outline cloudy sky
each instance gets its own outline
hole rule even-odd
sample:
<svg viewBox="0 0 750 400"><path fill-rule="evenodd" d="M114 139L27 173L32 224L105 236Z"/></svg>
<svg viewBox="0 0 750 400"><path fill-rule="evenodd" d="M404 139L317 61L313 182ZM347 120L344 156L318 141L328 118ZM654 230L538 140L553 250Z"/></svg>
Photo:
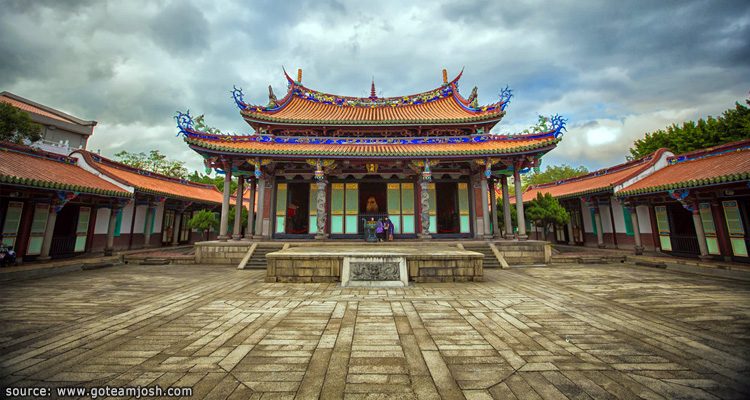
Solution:
<svg viewBox="0 0 750 400"><path fill-rule="evenodd" d="M465 67L460 89L466 94L478 85L480 103L494 103L501 88L510 85L515 95L505 117L493 132L518 133L535 122L537 115L561 114L570 120L563 143L545 158L545 164L566 163L598 168L623 161L631 142L645 133L676 122L717 114L748 97L750 89L750 1L557 1L550 4L522 1L474 2L470 1L380 2L309 1L305 3L273 1L14 1L0 0L0 88L84 118L99 121L89 148L109 156L120 150L141 151L157 149L198 169L201 160L177 138L173 116L177 110L190 109L193 114L205 114L208 124L227 131L246 133L251 129L241 119L228 93L234 84L244 89L246 100L265 105L269 83L281 98L286 86L281 66L292 73L302 67L306 86L342 95L367 96L372 76L381 97L415 93L439 86L443 67L453 76Z"/></svg>

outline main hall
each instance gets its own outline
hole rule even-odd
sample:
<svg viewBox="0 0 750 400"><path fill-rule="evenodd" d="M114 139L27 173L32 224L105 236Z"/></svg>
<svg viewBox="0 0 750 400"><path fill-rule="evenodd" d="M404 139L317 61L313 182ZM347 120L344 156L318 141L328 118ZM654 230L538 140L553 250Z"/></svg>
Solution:
<svg viewBox="0 0 750 400"><path fill-rule="evenodd" d="M512 96L510 88L501 89L496 103L478 105L476 86L467 97L458 91L462 73L449 80L447 70L442 70L442 80L436 88L415 94L392 97L378 97L373 80L370 97L362 98L329 94L303 85L301 68L295 80L284 71L287 82L287 92L279 99L270 86L266 106L245 103L243 90L236 88L231 93L241 116L253 130L247 135L224 134L187 112L176 115L179 130L188 146L202 156L207 170L212 169L225 176L219 239L351 239L364 237L364 221L392 220L394 239L421 238L481 239L500 238L525 240L527 236L521 195L522 173L540 165L541 157L554 148L562 138L565 121L560 115L551 117L543 130L523 134L503 135L490 133L504 116ZM250 196L237 196L249 200L247 226L243 236L239 212L233 224L229 221L232 177L238 178L238 193L248 191ZM508 181L512 176L518 201L516 229L511 222ZM497 192L504 198L504 233L492 222L497 220Z"/></svg>

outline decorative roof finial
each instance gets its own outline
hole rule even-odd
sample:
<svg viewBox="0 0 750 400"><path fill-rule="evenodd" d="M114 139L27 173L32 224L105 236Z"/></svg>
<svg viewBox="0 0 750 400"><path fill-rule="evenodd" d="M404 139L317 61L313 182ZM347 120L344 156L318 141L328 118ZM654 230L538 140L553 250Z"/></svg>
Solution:
<svg viewBox="0 0 750 400"><path fill-rule="evenodd" d="M301 84L302 82L302 70L300 67L297 72L297 82Z"/></svg>
<svg viewBox="0 0 750 400"><path fill-rule="evenodd" d="M371 86L371 91L370 98L373 99L377 98L375 86L374 81L374 77L373 75Z"/></svg>
<svg viewBox="0 0 750 400"><path fill-rule="evenodd" d="M443 68L445 69L442 70L443 84L447 84L448 82L448 76L447 69Z"/></svg>

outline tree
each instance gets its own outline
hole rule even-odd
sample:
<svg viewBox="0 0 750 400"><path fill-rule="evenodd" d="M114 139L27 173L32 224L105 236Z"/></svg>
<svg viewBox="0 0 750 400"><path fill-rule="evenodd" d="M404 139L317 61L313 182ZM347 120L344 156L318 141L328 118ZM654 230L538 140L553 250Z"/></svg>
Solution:
<svg viewBox="0 0 750 400"><path fill-rule="evenodd" d="M137 168L176 178L186 179L188 175L188 171L185 167L185 162L181 161L176 161L167 159L166 155L161 154L159 150L151 150L147 156L144 152L132 153L124 150L115 154L115 158L122 163Z"/></svg>
<svg viewBox="0 0 750 400"><path fill-rule="evenodd" d="M663 129L648 133L641 139L636 140L630 151L629 159L636 159L647 155L661 148L667 148L677 154L683 153L731 142L750 138L750 109L736 101L735 108L726 110L722 115L716 118L710 116L705 119L701 118L697 122L691 121L685 122L681 125L673 124ZM750 98L744 102L750 106Z"/></svg>
<svg viewBox="0 0 750 400"><path fill-rule="evenodd" d="M218 230L219 226L218 227L219 222L216 217L215 213L208 210L201 210L193 214L192 218L188 222L188 227L192 229L197 229L204 232L204 239L208 240L209 236L209 232L211 228Z"/></svg>
<svg viewBox="0 0 750 400"><path fill-rule="evenodd" d="M497 214L499 221L497 221L497 226L505 233L505 228L504 223L505 219L504 216L504 212L503 201L501 195L497 199ZM516 209L515 204L510 204L510 211L512 227L517 225L517 220Z"/></svg>
<svg viewBox="0 0 750 400"><path fill-rule="evenodd" d="M197 171L193 171L193 173L189 175L187 179L191 181L201 183L214 185L219 191L223 192L224 176L220 175L212 176L208 174L202 174ZM237 189L238 184L236 178L233 177L230 183L230 193L234 194Z"/></svg>
<svg viewBox="0 0 750 400"><path fill-rule="evenodd" d="M236 208L236 205L232 207L230 207L228 218L229 223L231 226L232 232L233 230L237 206ZM247 210L243 205L241 212L240 223L241 227L245 227L247 224Z"/></svg>
<svg viewBox="0 0 750 400"><path fill-rule="evenodd" d="M0 102L0 140L16 143L22 143L26 140L32 142L36 142L42 138L42 131L41 126L33 122L28 113L17 108L5 102Z"/></svg>
<svg viewBox="0 0 750 400"><path fill-rule="evenodd" d="M561 225L567 223L570 217L568 213L560 204L557 199L553 197L548 193L542 194L540 191L535 199L529 202L525 209L525 216L537 226L543 229L544 238L547 238L548 228L554 225Z"/></svg>
<svg viewBox="0 0 750 400"><path fill-rule="evenodd" d="M576 168L566 164L561 165L547 166L543 172L533 172L527 175L523 180L523 185L524 189L530 185L535 185L548 183L579 176L587 174L589 172L587 168L583 166L580 166Z"/></svg>

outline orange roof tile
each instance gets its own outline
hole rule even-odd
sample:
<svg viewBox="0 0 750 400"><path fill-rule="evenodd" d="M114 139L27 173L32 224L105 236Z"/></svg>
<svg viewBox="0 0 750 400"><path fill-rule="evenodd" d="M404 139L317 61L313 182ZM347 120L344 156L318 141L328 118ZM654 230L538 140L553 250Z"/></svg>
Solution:
<svg viewBox="0 0 750 400"><path fill-rule="evenodd" d="M483 141L474 141L463 143L443 143L401 144L397 142L386 144L325 144L264 142L252 140L245 140L241 137L225 137L220 136L212 137L204 135L184 138L192 147L224 152L242 153L247 156L256 156L275 155L297 157L307 157L312 156L378 158L386 157L399 158L406 158L432 156L455 157L471 157L524 152L554 146L560 139L550 135L540 137L506 136L491 137Z"/></svg>
<svg viewBox="0 0 750 400"><path fill-rule="evenodd" d="M503 98L497 103L480 107L472 107L468 100L462 97L458 91L457 84L461 74L454 80L430 91L407 96L380 98L373 95L368 98L362 98L336 95L320 92L306 87L287 76L289 88L285 97L270 107L247 105L242 99L242 92L236 89L235 99L243 115L248 122L267 122L287 124L326 125L372 125L455 124L499 121L504 114L505 105L510 97L510 90L507 98Z"/></svg>
<svg viewBox="0 0 750 400"><path fill-rule="evenodd" d="M67 157L24 146L6 143L0 143L0 183L54 190L61 190L120 197L131 197L132 194L117 186L77 166L74 159Z"/></svg>
<svg viewBox="0 0 750 400"><path fill-rule="evenodd" d="M199 202L222 203L222 194L212 185L193 182L169 177L134 168L105 158L86 151L78 150L72 154L80 153L88 164L102 173L126 185L134 187L140 191L168 197L184 199Z"/></svg>
<svg viewBox="0 0 750 400"><path fill-rule="evenodd" d="M557 198L566 198L575 197L598 192L612 191L615 186L620 184L637 175L646 169L654 165L667 149L660 149L653 153L640 159L617 165L609 168L596 171L576 178L572 178L557 182L539 185L531 185L523 194L523 201L526 202L536 199L537 193L548 193ZM510 202L515 203L514 197Z"/></svg>
<svg viewBox="0 0 750 400"><path fill-rule="evenodd" d="M617 195L625 196L666 191L672 189L689 188L750 180L750 139L685 154L672 156L667 160L670 164L639 181L622 189Z"/></svg>

